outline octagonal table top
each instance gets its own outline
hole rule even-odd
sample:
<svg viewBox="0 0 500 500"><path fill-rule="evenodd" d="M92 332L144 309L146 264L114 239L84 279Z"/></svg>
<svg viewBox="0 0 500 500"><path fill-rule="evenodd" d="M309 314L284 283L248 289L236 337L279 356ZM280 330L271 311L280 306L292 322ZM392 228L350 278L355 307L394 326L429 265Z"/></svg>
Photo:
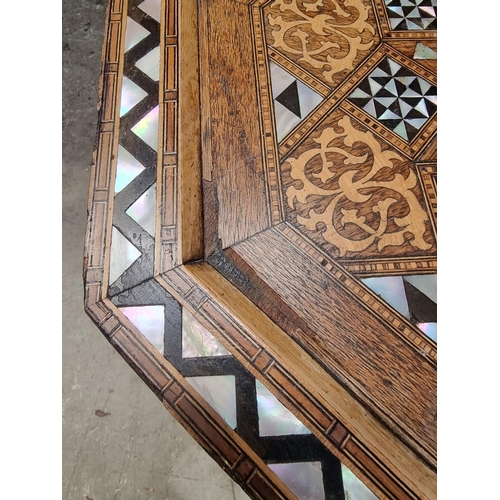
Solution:
<svg viewBox="0 0 500 500"><path fill-rule="evenodd" d="M191 435L253 499L430 499L436 496L437 237L437 41L435 0L199 0L109 0L101 77L98 127L90 185L84 267L85 309L99 329Z"/></svg>

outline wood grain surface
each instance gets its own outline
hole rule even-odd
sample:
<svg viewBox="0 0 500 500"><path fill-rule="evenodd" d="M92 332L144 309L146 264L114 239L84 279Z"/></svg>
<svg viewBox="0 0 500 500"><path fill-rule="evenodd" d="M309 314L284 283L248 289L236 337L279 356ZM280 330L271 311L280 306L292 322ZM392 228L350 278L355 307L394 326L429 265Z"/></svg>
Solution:
<svg viewBox="0 0 500 500"><path fill-rule="evenodd" d="M360 397L386 421L393 421L391 426L404 439L411 437L413 447L421 452L431 463L435 463L436 451L436 369L405 343L391 334L370 311L364 308L331 277L322 271L319 265L315 265L297 248L291 245L273 228L237 245L232 247L298 316L302 321L290 328L289 333L334 375ZM299 327L305 322L308 327L306 331Z"/></svg>
<svg viewBox="0 0 500 500"><path fill-rule="evenodd" d="M179 163L180 169L179 182L180 218L179 222L180 230L179 247L180 245L180 263L203 258L202 180L201 157L199 76L198 59L199 50L198 37L198 16L196 2L183 0L180 4L179 61L179 79L184 83L179 88Z"/></svg>
<svg viewBox="0 0 500 500"><path fill-rule="evenodd" d="M270 226L262 160L261 135L259 125L259 112L256 88L256 78L253 68L253 50L250 20L248 7L231 0L202 3L200 21L204 35L200 42L200 76L203 86L202 96L205 100L202 106L202 132L204 139L209 135L209 140L203 143L204 179L216 183L216 195L217 203L203 206L206 212L217 210L217 233L224 249ZM205 220L205 226L216 221L208 213ZM207 228L207 236L213 233ZM205 244L210 247L210 241Z"/></svg>

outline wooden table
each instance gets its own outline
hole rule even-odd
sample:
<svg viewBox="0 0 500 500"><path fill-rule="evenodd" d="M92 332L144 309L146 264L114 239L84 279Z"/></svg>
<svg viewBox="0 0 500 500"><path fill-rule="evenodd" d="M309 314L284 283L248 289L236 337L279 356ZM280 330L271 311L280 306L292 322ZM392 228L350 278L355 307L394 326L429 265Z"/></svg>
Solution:
<svg viewBox="0 0 500 500"><path fill-rule="evenodd" d="M436 94L436 0L199 0L110 0L104 48L98 128L90 187L84 269L86 311L106 337L190 434L253 499L430 499L436 497Z"/></svg>

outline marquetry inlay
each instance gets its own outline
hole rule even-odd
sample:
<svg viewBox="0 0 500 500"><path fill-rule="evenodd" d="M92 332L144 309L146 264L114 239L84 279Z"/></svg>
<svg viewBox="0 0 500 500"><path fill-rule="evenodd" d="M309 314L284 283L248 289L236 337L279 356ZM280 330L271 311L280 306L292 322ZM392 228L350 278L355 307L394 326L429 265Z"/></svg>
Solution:
<svg viewBox="0 0 500 500"><path fill-rule="evenodd" d="M87 312L115 348L208 453L255 499L359 499L430 500L435 496L436 472L437 251L437 55L436 0L110 0L103 58L99 123L92 171L85 257L85 304Z"/></svg>

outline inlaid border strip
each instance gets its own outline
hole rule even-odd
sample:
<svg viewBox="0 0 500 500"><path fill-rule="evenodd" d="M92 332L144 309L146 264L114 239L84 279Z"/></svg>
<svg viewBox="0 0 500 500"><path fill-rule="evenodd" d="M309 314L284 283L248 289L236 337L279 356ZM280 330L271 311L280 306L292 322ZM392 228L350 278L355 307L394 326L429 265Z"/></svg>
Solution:
<svg viewBox="0 0 500 500"><path fill-rule="evenodd" d="M257 95L260 107L260 117L263 142L263 160L266 179L265 184L269 201L271 224L276 224L283 221L285 216L282 196L281 181L279 173L279 156L277 148L277 141L274 117L274 104L271 89L270 73L268 59L267 45L265 41L263 26L263 11L258 7L252 6L250 10L250 19L252 27L255 67L259 88Z"/></svg>
<svg viewBox="0 0 500 500"><path fill-rule="evenodd" d="M431 274L436 272L437 268L437 260L435 256L419 257L396 258L361 260L357 259L347 260L341 260L341 266L351 273L360 277L371 277L395 275Z"/></svg>
<svg viewBox="0 0 500 500"><path fill-rule="evenodd" d="M437 176L437 167L436 163L417 163L416 167L426 202L428 211L431 215L431 222L435 234L437 234L437 184L436 180Z"/></svg>
<svg viewBox="0 0 500 500"><path fill-rule="evenodd" d="M156 230L155 265L154 275L178 265L178 133L177 129L178 117L178 0L164 0L164 7L161 11L160 34L160 65L159 96L159 123L160 133L158 153L157 186L157 222Z"/></svg>
<svg viewBox="0 0 500 500"><path fill-rule="evenodd" d="M160 23L137 6L143 0L130 0L127 4L127 15L124 19L123 31L126 39L127 27L129 19L136 22L150 33L125 51L123 40L120 47L124 53L120 84L124 85L126 78L147 94L122 115L121 108L119 120L119 135L118 148L123 147L144 169L117 192L114 193L112 226L140 252L140 256L131 263L114 282L108 285L107 294L111 296L152 277L155 242L154 237L132 217L127 212L155 183L158 164L158 156L154 147L134 132L133 128L143 120L147 114L158 108L158 85L151 76L143 73L136 65L141 59L160 45ZM110 259L114 259L116 255L110 253ZM155 131L158 139L158 126ZM120 94L120 109L121 100L124 96ZM115 172L111 178L116 179Z"/></svg>
<svg viewBox="0 0 500 500"><path fill-rule="evenodd" d="M94 145L93 161L90 174L88 209L88 217L84 255L84 278L86 295L97 300L106 295L109 279L111 231L114 196L114 184L119 132L119 111L124 59L123 46L124 42L127 7L123 0L111 0L108 5L102 54L102 68L99 85L98 128Z"/></svg>
<svg viewBox="0 0 500 500"><path fill-rule="evenodd" d="M198 34L196 2L184 2L180 5L179 0L166 0L162 12L161 36L160 99L160 132L161 136L157 182L160 194L157 200L157 217L160 222L156 228L159 244L156 249L154 275L160 274L186 261L197 259L203 257L203 230L201 226L202 214L200 131L199 101ZM182 78L183 84L181 89L178 84Z"/></svg>

